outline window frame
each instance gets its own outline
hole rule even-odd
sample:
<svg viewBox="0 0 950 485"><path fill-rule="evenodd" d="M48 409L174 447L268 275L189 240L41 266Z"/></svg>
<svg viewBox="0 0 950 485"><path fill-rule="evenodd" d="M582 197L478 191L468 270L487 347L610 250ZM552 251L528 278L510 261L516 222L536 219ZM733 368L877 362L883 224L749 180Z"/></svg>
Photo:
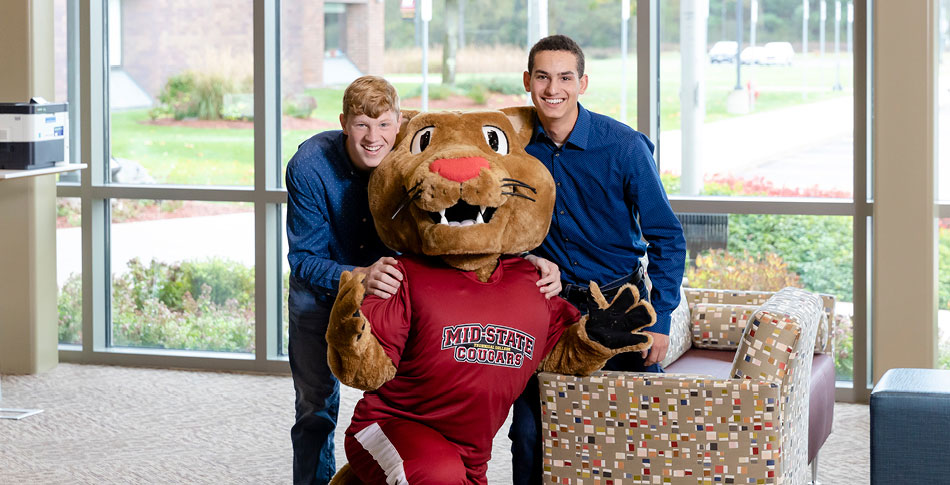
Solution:
<svg viewBox="0 0 950 485"><path fill-rule="evenodd" d="M87 2L69 2L69 24L70 38L70 114L79 143L73 143L74 160L90 164L78 184L58 184L58 197L78 197L82 200L83 345L60 345L60 361L95 364L136 365L277 373L289 373L286 356L281 355L282 302L282 206L288 197L280 182L281 165L279 0L253 0L254 90L255 110L254 133L254 187L134 186L108 182L109 139L108 74L108 0L91 0ZM114 348L109 345L111 284L109 261L109 200L121 198L234 202L253 202L255 215L256 350L254 355L191 351ZM854 383L838 381L837 400L867 402L870 379L869 349L871 269L871 232L874 203L871 196L870 98L871 46L868 40L870 1L854 0L854 99L853 200L669 196L674 211L731 214L768 214L852 216L854 233ZM637 103L637 129L655 141L660 159L659 118L659 0L636 0L638 82ZM938 205L939 217L950 217L950 203Z"/></svg>

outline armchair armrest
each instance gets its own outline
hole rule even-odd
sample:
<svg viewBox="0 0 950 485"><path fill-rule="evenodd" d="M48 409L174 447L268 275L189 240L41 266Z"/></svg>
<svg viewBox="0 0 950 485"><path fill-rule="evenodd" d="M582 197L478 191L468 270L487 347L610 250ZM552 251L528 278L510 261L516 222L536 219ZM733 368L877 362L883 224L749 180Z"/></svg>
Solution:
<svg viewBox="0 0 950 485"><path fill-rule="evenodd" d="M764 483L776 483L776 477L782 476L782 426L780 384L772 381L752 379L719 379L696 375L605 372L598 372L588 378L547 373L539 374L542 403L542 433L545 455L543 466L546 482L564 483L562 479L595 478L631 479L633 483L658 483L669 476L676 482L700 478L715 483Z"/></svg>
<svg viewBox="0 0 950 485"><path fill-rule="evenodd" d="M680 302L676 309L671 313L670 340L667 355L664 360L660 362L661 367L665 367L675 361L691 348L692 344L692 326L690 320L690 312L683 288L681 286L680 295Z"/></svg>

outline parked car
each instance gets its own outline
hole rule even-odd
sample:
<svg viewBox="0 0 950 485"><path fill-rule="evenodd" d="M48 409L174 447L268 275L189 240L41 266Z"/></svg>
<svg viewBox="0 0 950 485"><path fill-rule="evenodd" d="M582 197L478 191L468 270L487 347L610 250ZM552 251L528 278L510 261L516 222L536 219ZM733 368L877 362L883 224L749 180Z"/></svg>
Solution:
<svg viewBox="0 0 950 485"><path fill-rule="evenodd" d="M765 56L765 48L761 46L750 46L743 49L740 55L740 60L742 64L763 64Z"/></svg>
<svg viewBox="0 0 950 485"><path fill-rule="evenodd" d="M718 41L713 46L708 53L710 62L713 63L730 62L734 62L737 53L738 45L736 41Z"/></svg>
<svg viewBox="0 0 950 485"><path fill-rule="evenodd" d="M761 63L769 65L783 65L787 66L791 65L795 52L790 42L770 42L765 44L764 49L764 55Z"/></svg>

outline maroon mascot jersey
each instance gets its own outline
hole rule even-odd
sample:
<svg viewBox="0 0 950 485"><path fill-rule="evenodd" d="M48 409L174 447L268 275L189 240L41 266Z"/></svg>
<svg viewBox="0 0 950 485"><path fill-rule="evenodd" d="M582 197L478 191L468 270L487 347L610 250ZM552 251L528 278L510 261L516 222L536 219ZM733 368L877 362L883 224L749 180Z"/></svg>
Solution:
<svg viewBox="0 0 950 485"><path fill-rule="evenodd" d="M365 393L357 405L347 435L351 437L374 423L399 418L424 424L440 433L458 448L470 480L483 483L494 435L504 422L510 407L566 328L581 318L579 312L562 298L545 299L537 286L538 274L532 264L519 257L502 258L488 282L480 283L473 272L463 272L446 265L439 260L408 256L400 258L397 268L405 275L397 293L388 299L367 295L360 309L372 325L372 332L397 368L395 377L377 390Z"/></svg>

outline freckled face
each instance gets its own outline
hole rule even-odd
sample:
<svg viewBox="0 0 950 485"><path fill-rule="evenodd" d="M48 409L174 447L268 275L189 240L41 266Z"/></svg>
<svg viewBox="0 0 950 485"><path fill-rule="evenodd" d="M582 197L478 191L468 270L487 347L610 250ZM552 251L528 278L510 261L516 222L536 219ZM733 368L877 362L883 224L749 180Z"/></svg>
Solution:
<svg viewBox="0 0 950 485"><path fill-rule="evenodd" d="M372 118L364 114L345 116L341 113L340 120L343 131L346 136L346 150L354 166L361 171L368 172L376 168L383 159L392 149L399 129L399 125L395 111L391 110L383 113L378 118Z"/></svg>

